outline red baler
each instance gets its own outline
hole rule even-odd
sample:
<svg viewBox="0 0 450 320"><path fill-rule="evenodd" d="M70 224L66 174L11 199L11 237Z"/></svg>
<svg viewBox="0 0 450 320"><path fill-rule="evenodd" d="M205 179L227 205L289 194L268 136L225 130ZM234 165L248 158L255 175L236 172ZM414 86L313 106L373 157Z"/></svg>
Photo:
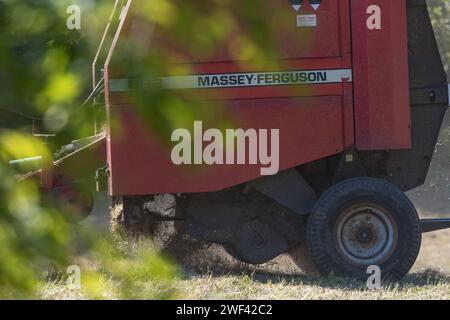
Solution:
<svg viewBox="0 0 450 320"><path fill-rule="evenodd" d="M250 25L230 3L225 5L238 21L235 33L215 48L191 50L190 35L172 36L163 26L146 20L146 8L140 0L117 1L93 66L94 88L104 83L106 123L97 123L96 138L41 171L48 189L97 171L99 181L104 177L108 191L115 204L113 223L135 233L148 232L146 221L151 218L182 221L182 230L197 239L222 244L230 254L247 263L261 264L307 243L309 255L320 272L365 277L368 265L379 265L385 277L401 278L410 270L419 252L421 233L450 227L449 219L419 220L414 207L404 193L424 183L448 103L447 81L424 0L326 0L318 1L274 0L258 1L258 7L269 29L267 52L251 55L252 60L233 51ZM194 134L194 123L201 123L203 131L216 127L222 133L227 128L247 130L278 130L279 138L278 174L261 176L261 164L218 161L211 165L200 162L189 164L174 163L172 157L173 137L166 125L180 114L184 130ZM130 52L147 62L158 53L163 56L165 65L156 75L146 74L146 69L125 53ZM198 6L197 1L174 1L175 6ZM247 149L251 150L252 139L247 135ZM186 102L178 109L173 106L178 101ZM183 98L171 100L171 95Z"/></svg>

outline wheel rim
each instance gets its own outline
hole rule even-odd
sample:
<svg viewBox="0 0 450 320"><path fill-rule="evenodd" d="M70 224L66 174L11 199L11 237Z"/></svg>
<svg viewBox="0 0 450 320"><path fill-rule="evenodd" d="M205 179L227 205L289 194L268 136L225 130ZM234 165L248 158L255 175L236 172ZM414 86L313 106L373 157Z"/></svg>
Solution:
<svg viewBox="0 0 450 320"><path fill-rule="evenodd" d="M337 221L335 231L339 252L343 258L352 263L358 265L369 265L380 264L390 257L395 249L397 242L397 227L388 211L374 205L361 205L351 208L343 213Z"/></svg>

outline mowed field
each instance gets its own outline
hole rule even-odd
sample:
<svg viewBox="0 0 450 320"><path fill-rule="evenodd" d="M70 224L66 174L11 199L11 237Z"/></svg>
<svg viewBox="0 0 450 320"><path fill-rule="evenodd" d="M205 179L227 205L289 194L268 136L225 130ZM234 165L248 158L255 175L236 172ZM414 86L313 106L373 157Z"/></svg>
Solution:
<svg viewBox="0 0 450 320"><path fill-rule="evenodd" d="M224 258L225 253L219 247L213 246L203 251L199 262L209 266L199 272L184 266L181 277L173 281L171 288L175 288L176 293L172 298L187 299L258 299L339 300L343 299L347 300L408 299L421 300L425 299L450 300L450 231L442 231L432 234L425 235L420 255L412 271L399 283L385 282L379 290L368 290L364 282L347 279L332 277L324 278L302 274L290 260L289 256L282 256L269 264L253 269L243 265L239 269L239 264L233 264L231 258ZM90 297L84 294L83 290L71 290L62 282L49 282L44 287L41 294L42 299L85 299ZM138 285L140 291L133 294L133 298L142 299L159 296L167 288L154 281L143 282ZM116 288L106 285L102 289L98 298L115 299L120 298L113 293ZM204 262L208 255L211 255L211 260ZM222 255L220 259L216 257Z"/></svg>
<svg viewBox="0 0 450 320"><path fill-rule="evenodd" d="M249 272L242 274L217 275L211 274L193 275L179 282L180 289L185 293L185 297L189 299L208 299L213 298L236 299L450 299L450 230L424 236L422 249L418 261L409 275L399 283L384 283L380 290L368 290L363 282L331 277L325 278L313 277L299 274L291 276L287 275L278 275L273 272Z"/></svg>

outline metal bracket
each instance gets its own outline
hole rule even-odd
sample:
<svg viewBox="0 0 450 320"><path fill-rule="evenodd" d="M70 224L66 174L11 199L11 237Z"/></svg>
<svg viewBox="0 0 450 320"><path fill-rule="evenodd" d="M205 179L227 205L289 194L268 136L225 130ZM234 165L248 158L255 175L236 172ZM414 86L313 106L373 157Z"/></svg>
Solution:
<svg viewBox="0 0 450 320"><path fill-rule="evenodd" d="M448 105L449 99L449 95L446 84L440 86L434 87L414 88L410 88L410 96L411 104L416 105L442 104Z"/></svg>
<svg viewBox="0 0 450 320"><path fill-rule="evenodd" d="M250 183L251 186L263 194L276 201L287 208L301 215L309 214L312 208L315 204L317 200L317 196L314 190L296 169L289 169L274 176L270 176L258 179Z"/></svg>
<svg viewBox="0 0 450 320"><path fill-rule="evenodd" d="M108 169L109 167L106 163L106 165L102 167L97 169L95 175L96 186L96 190L97 192L106 191L108 188Z"/></svg>

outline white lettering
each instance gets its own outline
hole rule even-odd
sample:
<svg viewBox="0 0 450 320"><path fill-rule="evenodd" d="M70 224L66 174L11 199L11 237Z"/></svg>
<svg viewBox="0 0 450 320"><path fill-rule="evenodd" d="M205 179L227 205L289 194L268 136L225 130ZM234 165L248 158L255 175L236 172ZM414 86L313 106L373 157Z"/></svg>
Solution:
<svg viewBox="0 0 450 320"><path fill-rule="evenodd" d="M172 162L176 165L189 165L191 164L200 165L204 164L209 165L233 165L237 164L242 165L261 165L260 171L261 175L276 175L279 171L279 129L258 129L227 129L225 135L218 129L211 128L203 132L203 123L200 121L194 121L193 139L190 131L186 129L178 129L174 130L171 137L171 142L178 142L173 148L171 154ZM192 163L192 147L193 146L194 160Z"/></svg>
<svg viewBox="0 0 450 320"><path fill-rule="evenodd" d="M377 5L372 5L367 8L367 14L370 15L367 20L367 28L370 30L380 30L381 28L381 8Z"/></svg>

